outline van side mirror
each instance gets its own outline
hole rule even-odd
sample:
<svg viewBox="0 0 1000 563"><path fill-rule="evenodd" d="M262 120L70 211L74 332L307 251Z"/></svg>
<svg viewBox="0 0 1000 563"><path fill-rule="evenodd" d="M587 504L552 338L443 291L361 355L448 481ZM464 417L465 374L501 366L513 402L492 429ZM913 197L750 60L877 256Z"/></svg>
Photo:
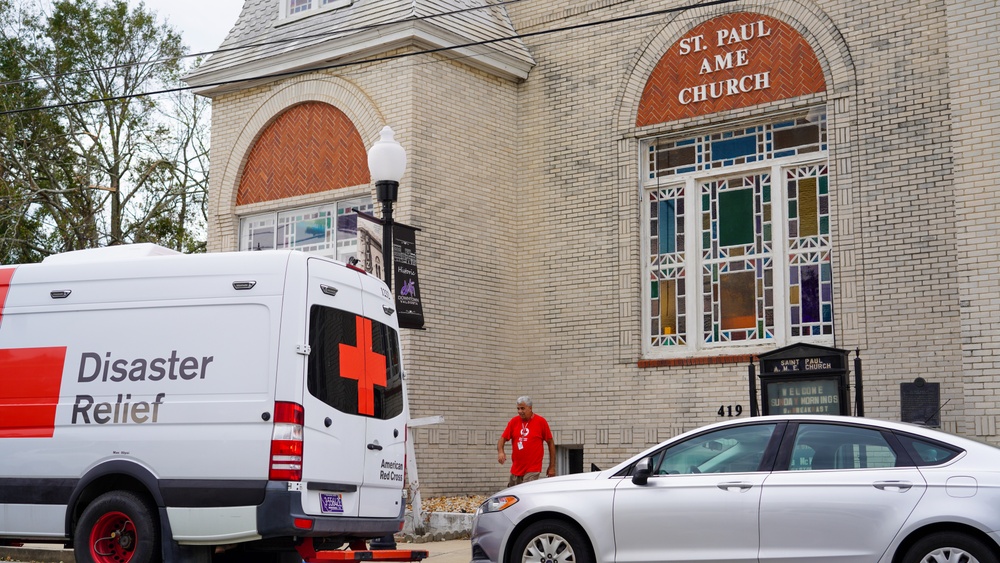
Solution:
<svg viewBox="0 0 1000 563"><path fill-rule="evenodd" d="M650 467L650 458L646 457L638 461L635 466L632 473L632 482L637 485L646 485L651 472Z"/></svg>

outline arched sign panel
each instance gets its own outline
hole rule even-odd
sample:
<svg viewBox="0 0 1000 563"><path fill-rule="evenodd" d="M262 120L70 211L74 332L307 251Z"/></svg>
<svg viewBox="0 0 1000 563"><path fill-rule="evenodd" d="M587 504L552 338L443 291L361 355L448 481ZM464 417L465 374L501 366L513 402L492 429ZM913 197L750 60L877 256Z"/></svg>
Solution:
<svg viewBox="0 0 1000 563"><path fill-rule="evenodd" d="M645 86L639 106L636 125L643 126L692 117L825 91L825 79L817 57L805 39L793 28L780 20L757 13L741 12L720 16L697 26L672 45L653 70Z"/></svg>

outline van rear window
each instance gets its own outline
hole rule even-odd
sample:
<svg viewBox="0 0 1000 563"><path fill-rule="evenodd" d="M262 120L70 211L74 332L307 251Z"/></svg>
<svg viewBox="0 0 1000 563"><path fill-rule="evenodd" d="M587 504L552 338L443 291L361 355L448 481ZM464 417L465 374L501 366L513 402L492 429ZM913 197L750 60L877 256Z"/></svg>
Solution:
<svg viewBox="0 0 1000 563"><path fill-rule="evenodd" d="M377 321L321 305L313 305L310 312L309 342L311 349L308 362L307 386L310 394L341 412L381 419L391 419L401 414L403 409L402 377L397 333L392 328Z"/></svg>

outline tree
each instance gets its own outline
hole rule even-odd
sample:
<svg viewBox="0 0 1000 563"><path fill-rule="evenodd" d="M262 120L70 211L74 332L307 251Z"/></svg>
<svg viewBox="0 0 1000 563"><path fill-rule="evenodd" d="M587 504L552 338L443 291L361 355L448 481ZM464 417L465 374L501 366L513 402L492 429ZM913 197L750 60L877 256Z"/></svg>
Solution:
<svg viewBox="0 0 1000 563"><path fill-rule="evenodd" d="M21 6L23 15L3 18L3 80L6 90L0 90L1 111L20 103L20 108L48 105L52 108L0 116L0 130L5 151L0 156L0 196L17 203L22 212L0 220L0 259L30 258L53 252L116 244L151 241L185 251L203 251L207 176L206 117L208 103L186 91L169 97L144 94L179 85L185 48L178 33L162 24L142 4L131 10L125 0L58 0L47 14ZM0 0L0 8L8 15L15 0Z"/></svg>
<svg viewBox="0 0 1000 563"><path fill-rule="evenodd" d="M150 220L136 223L134 239L152 242L187 252L204 252L206 244L204 238L207 227L208 174L208 129L210 102L186 92L176 92L171 97L161 118L167 129L171 143L154 145L153 158L145 157L139 168L152 171L148 183L149 189L160 196L146 200L150 205L143 214Z"/></svg>
<svg viewBox="0 0 1000 563"><path fill-rule="evenodd" d="M49 221L54 227L62 217L59 204L74 198L79 191L74 184L75 155L68 149L66 132L54 114L23 114L7 115L0 120L0 260L7 263L39 261L53 247L62 248L51 235L55 230L42 227ZM9 1L0 0L0 23L4 32L0 37L0 76L4 77L0 90L0 111L40 105L46 102L46 90L27 78L31 75L26 63L26 55L35 45L25 32L25 23ZM9 34L8 30L20 30L22 34ZM59 196L60 191L71 195L64 199ZM86 229L86 225L80 224L77 228Z"/></svg>

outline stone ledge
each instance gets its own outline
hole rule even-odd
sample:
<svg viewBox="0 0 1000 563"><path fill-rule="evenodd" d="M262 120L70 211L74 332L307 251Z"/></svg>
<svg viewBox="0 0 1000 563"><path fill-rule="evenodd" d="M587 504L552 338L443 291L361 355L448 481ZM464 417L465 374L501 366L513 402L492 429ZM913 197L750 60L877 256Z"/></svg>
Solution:
<svg viewBox="0 0 1000 563"><path fill-rule="evenodd" d="M404 516L404 528L397 536L398 540L409 543L421 543L431 541L439 541L459 539L466 539L470 537L472 522L474 515L469 513L424 512L422 529L415 528L413 515L411 511L407 511Z"/></svg>
<svg viewBox="0 0 1000 563"><path fill-rule="evenodd" d="M76 563L72 550L62 548L61 545L49 545L47 544L42 547L32 547L28 546L20 547L0 546L0 561L9 561L39 563Z"/></svg>

